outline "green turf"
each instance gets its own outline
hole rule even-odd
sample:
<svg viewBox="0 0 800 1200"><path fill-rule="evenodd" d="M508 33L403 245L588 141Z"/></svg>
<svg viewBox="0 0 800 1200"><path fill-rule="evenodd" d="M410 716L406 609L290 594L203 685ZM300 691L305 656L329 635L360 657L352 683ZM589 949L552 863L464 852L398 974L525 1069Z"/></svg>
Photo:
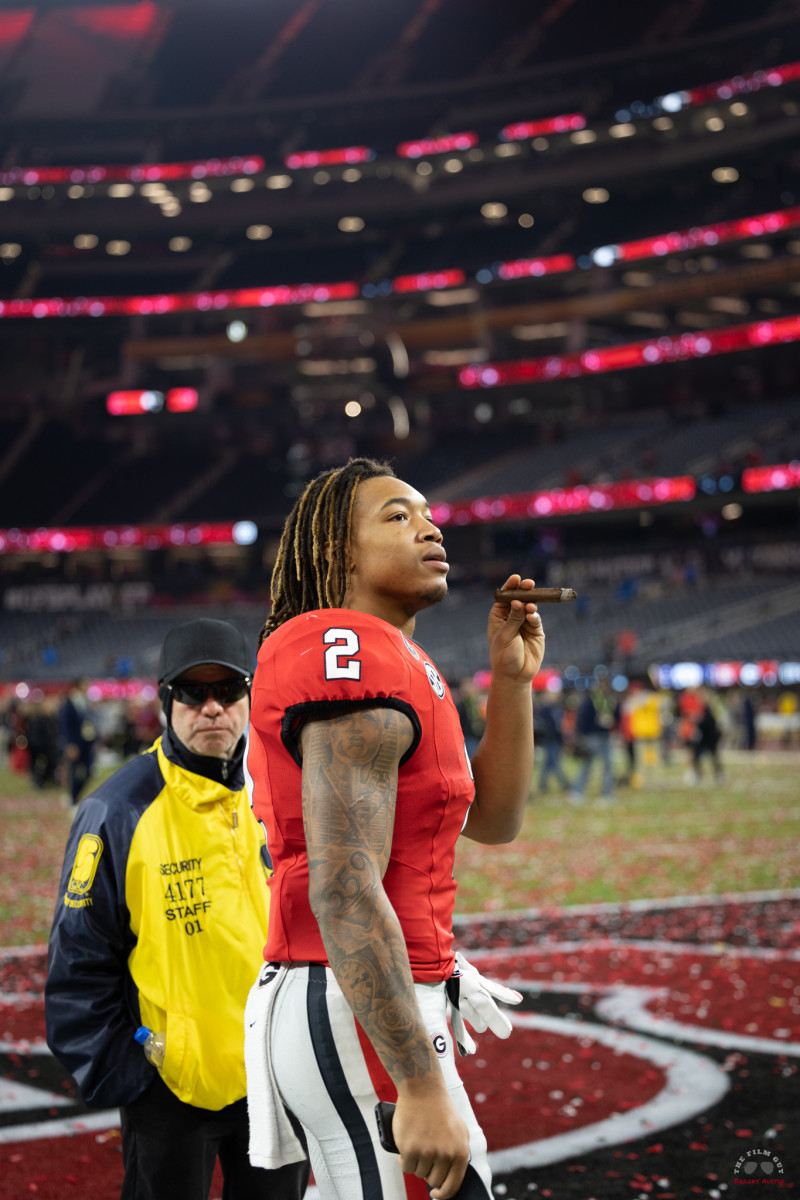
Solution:
<svg viewBox="0 0 800 1200"><path fill-rule="evenodd" d="M775 751L751 754L730 751L726 756L726 781L720 786L705 781L695 788L684 784L684 761L656 769L652 779L640 790L620 789L614 802L604 808L591 793L583 807L573 807L556 794L531 799L519 839L507 846L485 847L462 839L456 856L457 912L503 911L531 907L800 887L800 753ZM72 814L56 792L34 792L24 778L0 771L0 817L3 833L0 855L0 945L40 944L46 941Z"/></svg>

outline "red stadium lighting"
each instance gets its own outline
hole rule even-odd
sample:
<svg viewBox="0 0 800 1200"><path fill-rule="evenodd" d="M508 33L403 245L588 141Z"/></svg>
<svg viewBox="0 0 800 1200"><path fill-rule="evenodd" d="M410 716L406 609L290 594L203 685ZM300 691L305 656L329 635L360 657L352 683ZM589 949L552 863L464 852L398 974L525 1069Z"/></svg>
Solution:
<svg viewBox="0 0 800 1200"><path fill-rule="evenodd" d="M800 61L757 71L748 75L739 75L730 79L663 95L655 101L667 112L676 112L682 109L721 100L726 101L738 95L749 94L768 87L777 87L800 78Z"/></svg>
<svg viewBox="0 0 800 1200"><path fill-rule="evenodd" d="M152 31L162 17L159 6L152 0L141 0L141 3L100 5L96 9L85 6L75 6L71 11L70 18L72 22L103 38L124 41L142 38Z"/></svg>
<svg viewBox="0 0 800 1200"><path fill-rule="evenodd" d="M647 479L561 488L539 491L482 497L477 499L432 504L432 518L437 525L466 525L541 518L655 506L692 500L696 495L696 482L692 476Z"/></svg>
<svg viewBox="0 0 800 1200"><path fill-rule="evenodd" d="M763 236L800 226L800 205L749 217L707 225L598 248L590 253L597 265L610 265L615 261L627 262L714 246L728 242Z"/></svg>
<svg viewBox="0 0 800 1200"><path fill-rule="evenodd" d="M500 279L507 280L543 276L547 274L568 272L576 269L576 263L574 257L568 253L546 257L514 260L500 263L495 267L495 272Z"/></svg>
<svg viewBox="0 0 800 1200"><path fill-rule="evenodd" d="M340 165L349 165L371 161L375 156L375 152L367 147L361 146L351 146L346 148L321 151L309 151L293 153L287 156L284 160L285 166L290 169L312 168L321 166Z"/></svg>
<svg viewBox="0 0 800 1200"><path fill-rule="evenodd" d="M166 394L166 410L173 413L183 413L197 410L199 399L198 391L194 388L184 387L170 389Z"/></svg>
<svg viewBox="0 0 800 1200"><path fill-rule="evenodd" d="M150 390L129 390L127 391L115 391L109 394L106 401L107 412L113 416L138 415L160 412L164 405L165 398L163 392Z"/></svg>
<svg viewBox="0 0 800 1200"><path fill-rule="evenodd" d="M392 282L393 292L400 293L423 292L463 285L467 278L463 271L455 269L447 270L396 277Z"/></svg>
<svg viewBox="0 0 800 1200"><path fill-rule="evenodd" d="M263 158L251 155L219 159L194 160L183 162L150 164L58 167L16 167L0 172L0 185L73 184L128 181L137 183L180 180L185 179L197 180L258 173L264 169L265 163Z"/></svg>
<svg viewBox="0 0 800 1200"><path fill-rule="evenodd" d="M800 460L784 464L746 468L742 473L742 487L744 491L753 494L792 489L800 487Z"/></svg>
<svg viewBox="0 0 800 1200"><path fill-rule="evenodd" d="M513 141L556 133L569 132L580 130L586 127L586 117L581 113L572 113L544 119L510 124L504 127L500 132L499 136L502 141Z"/></svg>
<svg viewBox="0 0 800 1200"><path fill-rule="evenodd" d="M751 74L736 76L731 79L687 90L689 105L693 106L716 100L728 100L737 95L748 94L769 87L777 87L800 78L800 61L757 71Z"/></svg>
<svg viewBox="0 0 800 1200"><path fill-rule="evenodd" d="M113 550L117 548L137 548L145 550L155 550L178 546L199 546L217 544L233 545L242 543L236 534L239 522L178 524L47 528L28 530L12 529L0 530L0 554L42 553L46 552L67 553L86 550Z"/></svg>
<svg viewBox="0 0 800 1200"><path fill-rule="evenodd" d="M459 382L463 388L489 388L570 378L725 354L800 340L800 315L703 331L674 337L664 336L654 339L568 354L468 366L459 371Z"/></svg>
<svg viewBox="0 0 800 1200"><path fill-rule="evenodd" d="M397 154L402 157L414 159L429 155L435 155L457 151L465 151L477 145L479 139L477 134L473 132L464 132L435 138L424 138L402 143L397 148Z"/></svg>
<svg viewBox="0 0 800 1200"><path fill-rule="evenodd" d="M359 296L359 286L354 281L330 284L277 285L273 287L237 289L224 291L136 296L29 299L0 301L0 318L34 318L135 315L160 315L172 312L201 311L227 311L233 309L298 305L311 302L324 303L333 300L353 298Z"/></svg>
<svg viewBox="0 0 800 1200"><path fill-rule="evenodd" d="M34 8L21 8L10 12L0 13L0 47L11 48L22 39L27 32L33 20L34 14Z"/></svg>

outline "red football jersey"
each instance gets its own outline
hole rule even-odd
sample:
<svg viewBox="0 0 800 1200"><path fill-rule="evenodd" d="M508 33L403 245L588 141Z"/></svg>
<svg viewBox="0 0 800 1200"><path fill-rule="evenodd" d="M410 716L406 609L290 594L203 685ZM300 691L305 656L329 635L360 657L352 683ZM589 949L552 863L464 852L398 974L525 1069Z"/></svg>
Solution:
<svg viewBox="0 0 800 1200"><path fill-rule="evenodd" d="M334 716L354 707L392 706L406 713L415 728L415 739L400 764L391 855L383 883L404 932L414 979L423 983L444 980L454 967L452 923L456 886L453 874L455 846L475 791L458 716L447 686L425 652L393 626L379 618L347 609L325 609L303 614L283 624L261 645L253 686L248 768L253 780L253 811L265 826L273 868L268 939L264 954L267 960L327 962L322 939L308 901L308 864L302 817L302 773L296 738L304 721Z"/></svg>

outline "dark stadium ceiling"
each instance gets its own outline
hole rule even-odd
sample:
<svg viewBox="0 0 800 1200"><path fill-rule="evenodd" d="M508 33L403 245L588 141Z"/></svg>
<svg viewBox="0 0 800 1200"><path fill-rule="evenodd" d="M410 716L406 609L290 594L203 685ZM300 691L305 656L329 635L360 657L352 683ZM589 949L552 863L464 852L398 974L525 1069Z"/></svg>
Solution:
<svg viewBox="0 0 800 1200"><path fill-rule="evenodd" d="M592 250L638 238L800 206L800 79L755 86L684 107L655 105L658 97L800 61L800 1L670 0L654 9L635 0L507 0L498 6L470 0L138 0L126 3L0 0L0 178L13 180L0 186L0 300L168 294L351 281L357 290L352 302L150 316L0 321L0 402L7 410L34 400L63 408L99 401L110 388L204 383L206 404L288 400L330 396L332 401L393 385L392 336L399 333L413 362L408 387L424 395L455 392L458 362L556 353L800 312L800 227L632 262L601 266ZM171 163L257 155L263 166L231 175L168 181L156 196L142 183L30 183L14 169ZM494 263L562 254L574 256L575 270L507 281L490 276ZM586 127L542 137L499 138L506 124L583 113ZM365 146L375 154L359 165L287 168L290 154ZM465 131L476 134L472 148L403 158L398 143ZM449 270L464 272L460 287L399 292L386 281ZM232 315L248 324L248 337L236 344L224 334Z"/></svg>

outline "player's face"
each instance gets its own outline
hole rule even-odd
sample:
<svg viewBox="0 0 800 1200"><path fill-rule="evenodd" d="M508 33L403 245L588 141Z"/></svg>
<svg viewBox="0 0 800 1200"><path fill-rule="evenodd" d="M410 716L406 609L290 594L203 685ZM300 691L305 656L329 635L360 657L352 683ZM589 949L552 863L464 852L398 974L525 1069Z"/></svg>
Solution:
<svg viewBox="0 0 800 1200"><path fill-rule="evenodd" d="M349 559L350 572L345 606L376 615L399 627L413 629L413 618L417 612L443 599L446 595L448 566L442 543L442 535L431 519L430 507L423 496L407 484L393 477L376 477L359 484L354 508Z"/></svg>
<svg viewBox="0 0 800 1200"><path fill-rule="evenodd" d="M194 754L219 758L230 758L246 727L249 717L249 701L247 697L230 704L221 704L213 693L208 693L202 705L186 705L174 699L172 707L172 726L177 736ZM228 668L213 664L204 664L183 672L181 679L208 683L231 678L236 674Z"/></svg>

